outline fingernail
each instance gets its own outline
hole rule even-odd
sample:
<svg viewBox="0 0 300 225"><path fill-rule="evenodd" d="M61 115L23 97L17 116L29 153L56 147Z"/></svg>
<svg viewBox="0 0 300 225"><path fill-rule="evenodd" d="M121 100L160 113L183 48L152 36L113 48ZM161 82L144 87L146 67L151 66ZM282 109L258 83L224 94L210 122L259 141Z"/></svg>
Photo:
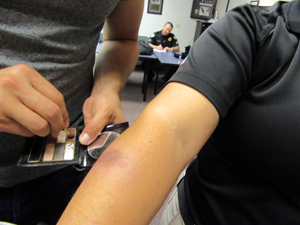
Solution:
<svg viewBox="0 0 300 225"><path fill-rule="evenodd" d="M69 120L68 119L64 121L64 128L68 128L69 126Z"/></svg>
<svg viewBox="0 0 300 225"><path fill-rule="evenodd" d="M79 139L80 143L84 145L88 145L90 141L90 136L86 133L84 133L80 135Z"/></svg>

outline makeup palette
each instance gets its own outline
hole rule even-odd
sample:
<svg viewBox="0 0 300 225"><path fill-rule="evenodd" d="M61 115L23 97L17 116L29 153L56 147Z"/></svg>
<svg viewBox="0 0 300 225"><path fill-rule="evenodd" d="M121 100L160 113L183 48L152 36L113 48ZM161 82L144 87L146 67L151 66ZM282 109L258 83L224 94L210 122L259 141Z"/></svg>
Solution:
<svg viewBox="0 0 300 225"><path fill-rule="evenodd" d="M111 131L109 132L104 132L99 135L96 140L87 147L87 151L90 156L95 159L98 159L100 156L113 140L115 140L120 134L116 132Z"/></svg>
<svg viewBox="0 0 300 225"><path fill-rule="evenodd" d="M126 122L107 126L106 126L95 140L89 146L84 146L80 144L78 138L84 127L72 127L61 131L58 137L54 138L50 135L46 137L41 137L37 136L27 139L19 161L18 166L34 167L39 166L69 165L78 165L82 167L91 166L100 156L111 143L124 131L128 128L129 124Z"/></svg>

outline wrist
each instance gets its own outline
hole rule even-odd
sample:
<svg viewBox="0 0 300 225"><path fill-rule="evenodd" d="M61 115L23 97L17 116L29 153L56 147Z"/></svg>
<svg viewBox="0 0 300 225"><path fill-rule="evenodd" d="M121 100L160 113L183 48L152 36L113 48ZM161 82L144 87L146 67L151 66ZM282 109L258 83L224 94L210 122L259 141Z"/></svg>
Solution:
<svg viewBox="0 0 300 225"><path fill-rule="evenodd" d="M104 94L114 96L112 95L116 95L120 97L120 95L124 87L124 86L120 84L121 85L115 84L117 83L111 84L103 84L105 83L98 85L94 85L93 89L91 93L91 96L95 96Z"/></svg>
<svg viewBox="0 0 300 225"><path fill-rule="evenodd" d="M94 84L91 94L91 96L95 96L105 94L103 93L110 95L120 95L120 94L124 87L125 86L121 84L121 82L111 79L108 76L107 78L99 80L96 82Z"/></svg>

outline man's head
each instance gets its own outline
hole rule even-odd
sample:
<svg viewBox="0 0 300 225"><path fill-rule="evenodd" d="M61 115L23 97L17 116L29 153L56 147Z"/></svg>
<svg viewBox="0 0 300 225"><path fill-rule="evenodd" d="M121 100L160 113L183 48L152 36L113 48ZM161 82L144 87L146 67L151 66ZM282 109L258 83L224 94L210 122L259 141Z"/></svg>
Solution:
<svg viewBox="0 0 300 225"><path fill-rule="evenodd" d="M162 31L162 35L166 36L171 32L173 28L173 24L171 22L167 22L163 27Z"/></svg>

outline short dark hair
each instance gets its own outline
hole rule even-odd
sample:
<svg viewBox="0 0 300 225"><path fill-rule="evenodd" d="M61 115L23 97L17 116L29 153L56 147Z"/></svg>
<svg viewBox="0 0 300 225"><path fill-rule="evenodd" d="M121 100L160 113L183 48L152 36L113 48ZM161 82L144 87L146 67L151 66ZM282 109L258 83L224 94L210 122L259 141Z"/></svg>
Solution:
<svg viewBox="0 0 300 225"><path fill-rule="evenodd" d="M173 24L171 22L167 22L166 24L165 22L165 25L169 24L173 29Z"/></svg>

